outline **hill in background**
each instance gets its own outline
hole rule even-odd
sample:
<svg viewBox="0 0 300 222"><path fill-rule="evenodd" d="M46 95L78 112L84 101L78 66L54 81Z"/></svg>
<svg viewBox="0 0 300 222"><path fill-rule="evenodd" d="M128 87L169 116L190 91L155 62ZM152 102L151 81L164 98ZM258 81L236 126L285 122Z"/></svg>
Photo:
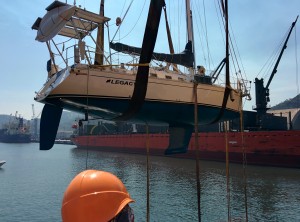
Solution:
<svg viewBox="0 0 300 222"><path fill-rule="evenodd" d="M295 97L294 98L285 100L285 101L278 104L272 107L271 109L274 110L289 109L300 108L300 94Z"/></svg>

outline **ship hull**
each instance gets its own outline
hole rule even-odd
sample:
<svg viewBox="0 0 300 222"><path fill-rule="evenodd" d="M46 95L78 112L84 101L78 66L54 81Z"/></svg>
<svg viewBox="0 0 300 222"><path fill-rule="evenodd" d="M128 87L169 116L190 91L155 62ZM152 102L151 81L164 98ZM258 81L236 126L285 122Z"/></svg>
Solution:
<svg viewBox="0 0 300 222"><path fill-rule="evenodd" d="M227 137L229 153L229 161L232 163L243 163L253 165L287 167L300 168L300 131L270 131L266 132L248 132L242 133L234 132L226 133L200 133L199 136L200 151L199 155L201 160L222 161L226 161L226 137ZM146 154L146 148L147 134L129 134L127 135L103 135L77 136L72 139L73 143L79 148L85 148L112 152L116 152L140 154ZM150 155L165 156L164 152L168 146L169 138L169 134L149 134L149 139ZM190 142L188 152L184 154L180 154L172 155L171 157L195 159L195 140L193 135Z"/></svg>
<svg viewBox="0 0 300 222"><path fill-rule="evenodd" d="M31 141L31 136L28 134L13 134L11 135L1 135L0 138L0 142L5 143L30 143Z"/></svg>
<svg viewBox="0 0 300 222"><path fill-rule="evenodd" d="M134 90L136 72L131 70L90 68L84 65L78 65L74 67L69 67L52 76L47 82L37 95L36 100L43 103L50 104L70 110L83 113L87 113L91 116L108 120L113 120L121 116L125 113L128 108ZM163 123L169 123L174 125L183 124L194 125L194 101L193 84L191 81L181 80L182 75L175 74L171 75L167 78L166 72L150 69L150 75L148 84L146 97L142 107L134 116L131 120L134 122ZM222 107L225 88L220 86L208 84L199 84L197 89L199 121L200 124L207 124L216 120L222 110L223 114L221 120L232 119L238 117L240 106L240 93L233 90L230 97L226 103L226 107ZM155 74L156 77L151 77Z"/></svg>

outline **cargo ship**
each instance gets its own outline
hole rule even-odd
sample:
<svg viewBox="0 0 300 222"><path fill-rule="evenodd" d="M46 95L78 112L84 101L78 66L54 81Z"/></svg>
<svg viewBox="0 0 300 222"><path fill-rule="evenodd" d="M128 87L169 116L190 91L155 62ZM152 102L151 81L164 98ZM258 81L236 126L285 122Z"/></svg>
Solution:
<svg viewBox="0 0 300 222"><path fill-rule="evenodd" d="M298 16L291 26L266 86L264 86L264 79L255 78L255 88L256 104L253 111L244 111L240 113L242 117L231 120L203 126L199 126L200 132L198 136L200 154L200 159L218 161L226 161L226 145L229 149L229 162L259 165L300 168L300 119L299 104L295 105L293 115L291 110L286 111L270 111L269 100L269 86L276 72L283 53L286 48L289 37L297 21ZM95 149L105 151L111 151L141 154L146 154L146 144L149 144L150 152L151 155L164 155L169 143L169 135L168 127L156 126L151 126L149 130L145 130L145 126L132 125L117 123L115 125L116 130L111 130L107 123L99 122L95 124L90 120L83 124L80 121L79 127L72 139L73 143L79 148ZM175 154L171 157L191 158L195 158L195 137L193 133L186 153ZM295 99L299 102L299 94ZM181 139L177 139L179 144Z"/></svg>
<svg viewBox="0 0 300 222"><path fill-rule="evenodd" d="M219 161L226 161L226 145L228 145L229 155L229 161L233 163L241 163L257 165L300 168L300 130L288 130L287 117L268 114L264 120L263 127L260 129L251 125L251 114L255 114L255 112L245 112L247 121L245 121L245 132L237 132L238 120L225 123L216 124L204 127L200 127L201 131L198 136L200 155L200 159L204 160ZM149 134L146 134L146 125L126 124L112 124L100 122L93 125L90 120L89 124L79 126L79 129L74 124L76 134L71 139L78 148L113 152L117 152L137 154L146 154L146 144L149 143L149 151L150 155L165 156L164 153L168 146L169 140L168 128L165 126L149 126ZM193 135L190 141L187 153L170 155L171 157L184 158L195 158L195 139ZM224 127L227 123L229 131L224 133ZM299 109L295 115L294 120L298 117L299 122Z"/></svg>
<svg viewBox="0 0 300 222"><path fill-rule="evenodd" d="M4 124L0 130L0 142L7 143L29 143L31 142L30 125L25 123L23 118L21 116L17 116L17 111L15 116L11 117L8 123Z"/></svg>

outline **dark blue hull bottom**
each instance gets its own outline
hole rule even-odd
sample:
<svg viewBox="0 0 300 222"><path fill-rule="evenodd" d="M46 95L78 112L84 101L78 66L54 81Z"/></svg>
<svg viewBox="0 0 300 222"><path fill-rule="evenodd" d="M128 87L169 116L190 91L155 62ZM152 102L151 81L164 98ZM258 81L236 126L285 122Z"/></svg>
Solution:
<svg viewBox="0 0 300 222"><path fill-rule="evenodd" d="M48 97L44 102L56 105L68 110L70 110L81 113L87 113L90 115L109 120L116 118L123 114L127 109L129 105L129 98L100 98L91 96L87 97L79 96L61 96L59 97ZM194 104L168 102L154 101L145 101L141 109L131 120L152 123L168 123L172 125L194 125ZM211 124L218 116L222 107L216 107L204 105L198 105L198 114L199 124ZM220 121L237 118L240 114L238 112L231 110L225 109Z"/></svg>

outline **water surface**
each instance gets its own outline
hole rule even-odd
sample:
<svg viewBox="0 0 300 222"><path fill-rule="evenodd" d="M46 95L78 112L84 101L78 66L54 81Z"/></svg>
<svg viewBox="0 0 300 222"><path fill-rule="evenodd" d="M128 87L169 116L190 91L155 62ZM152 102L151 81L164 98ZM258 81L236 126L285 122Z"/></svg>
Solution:
<svg viewBox="0 0 300 222"><path fill-rule="evenodd" d="M53 149L48 151L39 151L37 143L25 144L8 144L0 143L0 160L8 161L0 169L0 221L9 222L28 221L32 222L45 221L61 221L61 203L65 189L74 176L87 168L109 171L115 174L123 181L135 202L131 205L134 210L136 221L146 221L146 156L137 155L80 150L71 145L55 145ZM163 157L150 157L150 221L197 221L197 199L195 161ZM300 169L288 169L284 168L247 166L247 201L249 221L300 221ZM201 214L202 221L227 221L228 215L228 199L230 195L229 210L234 221L245 221L245 194L242 165L230 164L229 192L227 192L225 163L200 161L201 200Z"/></svg>

